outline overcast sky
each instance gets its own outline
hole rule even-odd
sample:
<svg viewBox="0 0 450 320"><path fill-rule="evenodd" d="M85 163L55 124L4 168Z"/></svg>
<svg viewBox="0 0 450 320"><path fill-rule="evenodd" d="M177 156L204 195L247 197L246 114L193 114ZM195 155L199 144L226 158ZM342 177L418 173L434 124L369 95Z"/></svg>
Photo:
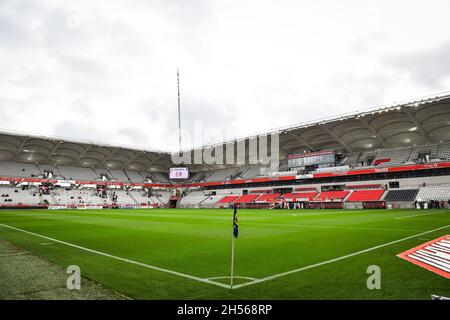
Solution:
<svg viewBox="0 0 450 320"><path fill-rule="evenodd" d="M183 147L235 137L402 100L450 90L450 1L334 0L325 1L273 0L178 0L142 1L84 0L71 1L45 0L0 0L0 130L13 130L49 135L101 141L151 149L172 150L176 148L177 112L176 66L181 71L182 126L189 132L202 130L203 134L191 140L185 132Z"/></svg>

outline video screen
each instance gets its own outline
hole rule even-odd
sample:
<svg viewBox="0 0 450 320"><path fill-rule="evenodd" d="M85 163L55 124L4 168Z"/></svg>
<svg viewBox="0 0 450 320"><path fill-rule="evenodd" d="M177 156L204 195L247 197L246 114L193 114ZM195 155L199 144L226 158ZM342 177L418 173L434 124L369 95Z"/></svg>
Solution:
<svg viewBox="0 0 450 320"><path fill-rule="evenodd" d="M189 169L184 167L182 168L170 168L170 172L169 175L170 179L188 179L189 177Z"/></svg>

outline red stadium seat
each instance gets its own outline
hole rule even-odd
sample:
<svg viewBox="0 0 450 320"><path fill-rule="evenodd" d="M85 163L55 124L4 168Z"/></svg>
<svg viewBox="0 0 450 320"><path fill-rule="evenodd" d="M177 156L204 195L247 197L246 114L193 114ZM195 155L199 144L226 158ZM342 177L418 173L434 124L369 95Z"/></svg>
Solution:
<svg viewBox="0 0 450 320"><path fill-rule="evenodd" d="M356 202L375 201L379 201L382 196L384 192L384 190L380 189L376 190L358 190L353 192L346 201L347 202Z"/></svg>
<svg viewBox="0 0 450 320"><path fill-rule="evenodd" d="M317 201L343 201L343 200L349 193L349 191L323 191L325 192L321 192L315 199Z"/></svg>
<svg viewBox="0 0 450 320"><path fill-rule="evenodd" d="M227 203L231 203L235 201L239 196L235 195L229 195L231 196L226 196L217 202L218 203L226 204Z"/></svg>
<svg viewBox="0 0 450 320"><path fill-rule="evenodd" d="M234 201L234 203L238 203L242 204L246 203L250 203L252 202L260 196L259 194L250 194L246 195L243 195L238 198Z"/></svg>

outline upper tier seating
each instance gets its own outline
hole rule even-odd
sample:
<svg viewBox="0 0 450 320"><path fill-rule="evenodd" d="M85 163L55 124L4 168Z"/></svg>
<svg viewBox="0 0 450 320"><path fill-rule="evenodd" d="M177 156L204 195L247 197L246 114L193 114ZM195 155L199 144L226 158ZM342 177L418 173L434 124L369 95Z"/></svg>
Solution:
<svg viewBox="0 0 450 320"><path fill-rule="evenodd" d="M260 196L259 194L246 194L248 195L243 195L236 199L233 203L237 203L241 204L250 203L254 201L254 200Z"/></svg>
<svg viewBox="0 0 450 320"><path fill-rule="evenodd" d="M169 182L167 178L166 179L165 174L157 172L153 172L152 175L154 178L156 180L152 182L156 182L165 183Z"/></svg>
<svg viewBox="0 0 450 320"><path fill-rule="evenodd" d="M450 200L450 187L424 187L419 189L419 191L417 195L416 200L425 201L435 200L436 201L446 201Z"/></svg>
<svg viewBox="0 0 450 320"><path fill-rule="evenodd" d="M140 183L145 182L145 178L138 172L136 171L126 170L126 172L131 181L132 182L136 183Z"/></svg>
<svg viewBox="0 0 450 320"><path fill-rule="evenodd" d="M351 195L347 198L346 202L355 202L374 201L379 201L383 195L385 191L386 190L378 189L373 189L371 190L357 190L353 191Z"/></svg>
<svg viewBox="0 0 450 320"><path fill-rule="evenodd" d="M56 178L60 176L59 170L56 166L50 165L39 165L39 168L42 175L43 175L45 171L54 173L53 174L53 178Z"/></svg>
<svg viewBox="0 0 450 320"><path fill-rule="evenodd" d="M17 163L5 162L0 162L0 177L12 177L29 178L33 176L37 176L36 177L40 175L40 171L38 169L36 165L32 164Z"/></svg>
<svg viewBox="0 0 450 320"><path fill-rule="evenodd" d="M217 170L213 172L204 180L208 181L222 181L229 180L230 176L231 176L239 169L237 168L231 168L227 169L223 169Z"/></svg>
<svg viewBox="0 0 450 320"><path fill-rule="evenodd" d="M257 165L253 165L255 166L250 166L246 171L242 173L241 178L244 179L249 179L257 177L261 175L261 166Z"/></svg>
<svg viewBox="0 0 450 320"><path fill-rule="evenodd" d="M317 201L342 201L349 193L349 191L324 191L317 195L315 199Z"/></svg>
<svg viewBox="0 0 450 320"><path fill-rule="evenodd" d="M418 189L398 189L396 190L390 190L385 197L385 201L395 202L400 201L414 201L419 191Z"/></svg>
<svg viewBox="0 0 450 320"><path fill-rule="evenodd" d="M382 150L378 152L374 161L374 165L380 164L382 163L386 163L386 162L392 165L397 164L402 164L408 160L411 154L412 150L412 148L403 148L399 149ZM389 161L384 161L387 160Z"/></svg>
<svg viewBox="0 0 450 320"><path fill-rule="evenodd" d="M422 153L429 152L430 156L430 159L438 157L437 156L437 154L439 145L437 144L432 144L428 145L420 146L413 148L409 160L412 161L417 161L419 157L419 153Z"/></svg>
<svg viewBox="0 0 450 320"><path fill-rule="evenodd" d="M240 197L237 195L229 195L222 198L222 199L217 202L217 203L224 204L235 202L234 201L238 198Z"/></svg>
<svg viewBox="0 0 450 320"><path fill-rule="evenodd" d="M69 166L59 166L59 171L63 177L67 180L78 180L93 181L97 179L98 177L96 173L90 168L71 167Z"/></svg>
<svg viewBox="0 0 450 320"><path fill-rule="evenodd" d="M450 160L450 142L446 143L444 143L439 146L437 154L437 158L445 160Z"/></svg>
<svg viewBox="0 0 450 320"><path fill-rule="evenodd" d="M128 177L123 170L109 170L109 171L111 174L113 179L117 181L123 182L127 182L129 181Z"/></svg>

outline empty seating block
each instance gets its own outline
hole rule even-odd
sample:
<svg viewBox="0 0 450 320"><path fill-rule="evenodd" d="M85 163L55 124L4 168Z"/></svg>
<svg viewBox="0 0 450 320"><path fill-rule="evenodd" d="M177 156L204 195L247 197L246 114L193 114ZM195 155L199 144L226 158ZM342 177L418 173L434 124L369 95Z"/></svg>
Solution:
<svg viewBox="0 0 450 320"><path fill-rule="evenodd" d="M261 194L263 195L259 195L259 197L254 201L256 202L273 203L278 201L279 200L278 198L282 195L280 194Z"/></svg>
<svg viewBox="0 0 450 320"><path fill-rule="evenodd" d="M450 160L450 143L444 143L439 146L437 154L437 158L445 160Z"/></svg>
<svg viewBox="0 0 450 320"><path fill-rule="evenodd" d="M417 195L419 191L418 189L399 189L397 190L390 190L387 194L384 200L387 201L393 202L402 201L415 201Z"/></svg>
<svg viewBox="0 0 450 320"><path fill-rule="evenodd" d="M383 195L385 190L379 189L380 190L373 189L375 190L361 190L353 191L351 195L347 198L346 202L358 202L375 201L379 201L382 196Z"/></svg>
<svg viewBox="0 0 450 320"><path fill-rule="evenodd" d="M393 164L401 164L407 161L409 158L411 154L412 150L412 148L404 148L400 149L383 150L378 153L374 161L375 166L378 162L382 163L386 162L389 162ZM388 160L389 161L385 161L383 160Z"/></svg>
<svg viewBox="0 0 450 320"><path fill-rule="evenodd" d="M193 191L195 192L191 192L185 196L180 200L179 205L185 205L183 206L193 205L197 205L206 199L207 199L207 197L204 193L203 191Z"/></svg>
<svg viewBox="0 0 450 320"><path fill-rule="evenodd" d="M446 201L450 200L450 188L448 187L437 188L435 187L426 187L420 189L417 195L416 200L421 201L428 201L432 200L439 201Z"/></svg>
<svg viewBox="0 0 450 320"><path fill-rule="evenodd" d="M432 145L427 145L415 147L412 152L410 158L411 162L412 161L418 160L420 152L421 153L429 153L430 155L430 159L435 158L436 158L438 150L439 145L437 144L430 144Z"/></svg>
<svg viewBox="0 0 450 320"><path fill-rule="evenodd" d="M205 181L222 181L229 180L232 175L239 169L237 168L229 168L231 169L227 169L217 170L215 171L207 177L206 177Z"/></svg>
<svg viewBox="0 0 450 320"><path fill-rule="evenodd" d="M323 191L325 192L321 192L315 199L317 201L341 201L348 195L349 191Z"/></svg>
<svg viewBox="0 0 450 320"><path fill-rule="evenodd" d="M228 195L230 196L226 196L217 202L217 203L224 204L235 202L234 201L238 198L240 197L236 195Z"/></svg>
<svg viewBox="0 0 450 320"><path fill-rule="evenodd" d="M30 164L16 163L4 162L0 162L0 176L3 177L20 177L29 178L33 176L37 176L41 174L35 164Z"/></svg>
<svg viewBox="0 0 450 320"><path fill-rule="evenodd" d="M317 192L313 191L311 192L306 192L292 193L288 193L284 195L284 198L288 201L295 201L306 200L306 199L310 200L310 201L314 199L314 198L317 194Z"/></svg>
<svg viewBox="0 0 450 320"><path fill-rule="evenodd" d="M235 203L239 203L241 204L250 203L252 202L260 196L259 194L249 194L247 195L243 195L238 198L233 202Z"/></svg>
<svg viewBox="0 0 450 320"><path fill-rule="evenodd" d="M92 180L96 180L97 178L97 174L90 168L85 168L64 166L60 166L59 171L64 178L70 180L76 180L76 179L89 181Z"/></svg>

